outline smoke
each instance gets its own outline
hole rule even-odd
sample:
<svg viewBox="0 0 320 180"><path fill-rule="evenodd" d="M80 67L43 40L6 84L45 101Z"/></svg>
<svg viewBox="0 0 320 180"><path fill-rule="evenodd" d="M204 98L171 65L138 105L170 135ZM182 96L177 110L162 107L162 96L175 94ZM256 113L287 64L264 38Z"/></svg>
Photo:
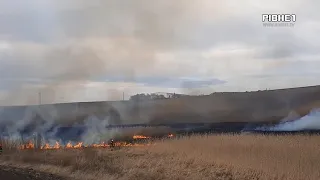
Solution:
<svg viewBox="0 0 320 180"><path fill-rule="evenodd" d="M0 124L1 128L0 133L1 136L7 137L13 140L21 140L23 141L27 139L31 139L35 138L36 133L43 135L45 134L47 138L53 138L55 134L51 132L47 133L54 124L54 120L60 117L55 107L51 105L46 106L28 106L23 108L19 107L11 108L13 107L2 107L0 113Z"/></svg>
<svg viewBox="0 0 320 180"><path fill-rule="evenodd" d="M286 120L272 127L259 127L254 130L265 131L293 131L312 130L320 130L320 109L315 109L311 111L310 112L310 113L305 116L302 117L294 120L289 121L287 120L288 118L292 119L292 117L296 118L298 114L294 113L290 113L290 117L285 118Z"/></svg>
<svg viewBox="0 0 320 180"><path fill-rule="evenodd" d="M26 94L26 85L32 88L33 93L38 92L57 92L50 94L51 98L46 101L52 103L59 101L54 96L59 93L66 97L71 96L81 88L77 85L82 85L92 81L110 76L121 76L125 80L134 82L137 76L153 75L152 69L157 65L156 58L157 54L166 51L185 48L188 40L186 35L194 22L199 7L190 2L180 0L174 1L153 1L139 0L134 2L128 1L116 1L112 0L102 1L95 0L90 3L86 1L71 1L65 5L58 2L51 4L50 8L56 13L45 19L48 15L44 10L37 12L36 16L43 16L42 22L53 27L50 33L44 33L51 42L47 44L27 43L14 42L11 46L11 50L9 54L3 57L5 61L19 63L19 65L11 67L17 71L21 70L19 74L27 78L40 80L37 84L18 82L11 82L20 84L15 86L16 91L11 91L2 102L9 104L17 98L24 103L36 104L38 97L34 95ZM62 90L66 85L70 85L67 90ZM67 10L60 10L64 5ZM17 94L24 94L24 96L17 96Z"/></svg>
<svg viewBox="0 0 320 180"><path fill-rule="evenodd" d="M117 131L118 130L114 130L106 129L106 127L109 123L109 117L105 117L107 118L101 120L96 117L92 116L90 117L89 117L85 123L85 125L87 128L86 132L81 136L81 141L85 144L91 144L99 142L105 142L111 138L113 137L113 136Z"/></svg>
<svg viewBox="0 0 320 180"><path fill-rule="evenodd" d="M105 79L109 76L121 76L126 81L132 81L147 74L151 76L160 75L174 76L186 70L182 67L160 67L157 57L172 51L190 48L194 50L201 44L198 40L218 41L232 36L233 42L238 34L227 30L223 33L212 29L211 33L213 38L203 36L204 31L196 31L197 26L205 21L208 16L216 16L219 22L224 22L222 18L231 7L225 6L218 2L214 8L210 8L210 14L204 3L181 0L164 0L160 1L140 0L107 0L103 1L97 0L90 1L85 0L71 1L65 4L61 1L56 1L49 4L51 12L37 7L27 14L35 13L32 21L36 21L36 26L27 23L26 27L35 27L44 38L47 43L39 43L33 39L33 43L29 42L14 42L8 47L11 52L1 57L1 63L13 62L7 74L11 76L18 75L34 81L28 83L19 81L14 90L10 91L1 103L8 104L15 102L22 104L38 104L38 92L42 92L47 103L61 102L60 96L69 100L76 99L77 92L82 90L85 84L100 79ZM21 130L27 129L43 134L50 139L56 140L57 128L52 128L59 119L67 120L72 117L74 107L65 105L61 109L53 105L46 106L33 106L22 109L4 109L0 116L0 123L5 125L10 135L18 138ZM98 117L94 112L89 111L83 114L89 115L84 124L88 128L81 139L87 143L91 143L110 136L114 133L103 129L106 124L110 123L112 119L108 113ZM279 52L267 52L275 57L289 57L293 55L291 51L282 48ZM121 95L116 88L107 92L109 97ZM190 87L190 82L182 84L182 88ZM25 28L15 28L15 31L26 31ZM196 94L198 90L186 89L192 93ZM42 27L50 27L49 33ZM163 68L162 71L154 71L158 68ZM175 70L169 73L166 69ZM77 125L71 123L71 128ZM226 28L232 30L237 28ZM197 110L201 115L203 112ZM178 72L175 68L179 68Z"/></svg>
<svg viewBox="0 0 320 180"><path fill-rule="evenodd" d="M110 130L105 127L114 121L112 115L104 114L106 115L100 117L96 116L96 113L88 113L88 117L84 119L83 123L76 121L68 124L67 126L62 123L57 123L59 119L69 118L75 114L69 113L65 113L60 109L54 105L43 105L41 106L29 106L19 109L16 107L4 107L7 109L1 108L1 113L2 111L0 122L0 136L6 137L12 140L20 140L24 141L29 140L33 140L38 133L43 139L42 143L48 143L53 144L56 142L60 142L60 144L65 144L70 141L75 143L78 142L84 142L84 144L90 144L104 142L113 137L119 130ZM7 122L4 118L12 113L12 111L18 113L14 118L17 120L8 119ZM64 106L59 108L65 108Z"/></svg>
<svg viewBox="0 0 320 180"><path fill-rule="evenodd" d="M58 3L50 5L51 12L57 13L49 16L46 11L35 11L37 17L42 17L41 21L37 21L39 26L43 26L42 22L48 27L53 27L49 33L43 32L48 44L15 41L10 46L10 53L0 57L3 63L9 62L11 70L8 74L13 70L22 78L37 80L32 82L12 81L12 89L0 103L5 104L12 104L17 101L21 104L39 104L38 92L42 93L42 100L45 100L46 105L38 106L29 106L18 108L6 106L0 114L0 124L6 127L6 131L9 136L20 138L23 131L37 132L47 137L47 141L58 140L56 136L58 127L54 126L58 120L71 118L74 107L63 105L62 109L48 104L59 102L61 97L71 98L87 83L110 76L121 76L127 81L135 81L136 76L143 76L148 73L152 72L152 68L156 65L156 59L157 53L181 48L186 46L185 32L192 26L192 19L196 11L193 3L181 0L173 1L155 1L139 0L134 2L130 1L120 1L109 0L105 1L93 1L89 3L85 1L71 1L65 4L67 11L59 9L64 6ZM92 143L110 136L115 132L106 131L104 127L113 119L107 113L97 118L95 112L87 112L88 117L83 125L88 128L82 138L85 143ZM110 98L114 94L119 95L117 88L107 91ZM71 124L72 128L77 124ZM34 134L28 134L31 138ZM30 21L39 20L35 18Z"/></svg>

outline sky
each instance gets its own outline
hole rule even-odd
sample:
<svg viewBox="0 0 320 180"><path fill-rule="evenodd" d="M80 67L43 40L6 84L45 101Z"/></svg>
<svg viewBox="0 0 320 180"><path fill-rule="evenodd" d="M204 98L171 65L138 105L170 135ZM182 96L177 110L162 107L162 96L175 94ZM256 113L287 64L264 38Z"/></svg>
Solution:
<svg viewBox="0 0 320 180"><path fill-rule="evenodd" d="M121 100L124 93L126 99L137 93L168 92L191 94L207 94L224 91L248 91L318 85L320 81L320 54L318 50L320 46L320 13L318 9L320 1L316 0L207 0L160 0L30 0L26 1L14 0L0 0L0 105L38 104L40 92L42 103L86 101ZM262 15L270 13L283 14L296 14L296 21L293 27L263 27Z"/></svg>

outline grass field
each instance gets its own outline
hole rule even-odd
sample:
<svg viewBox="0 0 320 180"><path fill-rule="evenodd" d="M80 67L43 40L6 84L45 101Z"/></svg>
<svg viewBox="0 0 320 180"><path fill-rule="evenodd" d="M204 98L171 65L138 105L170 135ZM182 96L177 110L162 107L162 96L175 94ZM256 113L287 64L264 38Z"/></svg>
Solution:
<svg viewBox="0 0 320 180"><path fill-rule="evenodd" d="M14 166L25 167L30 167L42 171L61 175L77 179L124 179L137 179L141 180L158 179L219 179L223 180L244 179L312 179L316 180L320 179L320 136L294 135L277 136L247 135L206 135L204 136L193 136L161 141L152 146L122 148L118 150L111 151L108 149L83 149L44 151L39 152L31 151L10 151L4 152L1 156L1 164L10 164Z"/></svg>

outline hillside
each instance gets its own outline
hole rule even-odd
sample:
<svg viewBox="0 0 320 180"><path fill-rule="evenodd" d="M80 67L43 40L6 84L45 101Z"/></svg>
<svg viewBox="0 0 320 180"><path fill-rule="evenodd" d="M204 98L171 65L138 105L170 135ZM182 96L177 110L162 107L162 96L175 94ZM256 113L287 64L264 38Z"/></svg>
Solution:
<svg viewBox="0 0 320 180"><path fill-rule="evenodd" d="M225 122L277 122L287 116L291 111L295 111L301 115L306 115L311 109L320 108L320 86L274 90L252 92L216 93L204 96L189 96L172 99L165 99L141 101L137 102L131 101L97 102L83 102L58 104L35 106L20 106L2 107L0 113L0 118L2 123L12 123L18 120L24 120L30 122L53 121L64 124L72 124L75 122L82 122L87 119L94 116L102 119L109 116L109 124L125 124L148 123L152 124L173 123Z"/></svg>

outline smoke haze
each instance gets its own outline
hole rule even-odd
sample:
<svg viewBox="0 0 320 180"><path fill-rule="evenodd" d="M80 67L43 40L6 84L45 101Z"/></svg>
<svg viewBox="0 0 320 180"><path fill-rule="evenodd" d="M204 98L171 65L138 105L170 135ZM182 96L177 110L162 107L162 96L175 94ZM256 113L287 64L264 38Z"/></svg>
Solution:
<svg viewBox="0 0 320 180"><path fill-rule="evenodd" d="M163 0L159 1L147 0L45 0L41 1L33 0L22 2L14 0L0 0L0 97L2 105L26 105L89 100L122 100L122 93L161 92L171 92L193 94L211 93L215 91L225 91L252 90L312 85L319 83L320 55L318 49L320 40L318 35L319 23L319 1L285 0L280 3L276 0L259 2L248 0L244 2L232 0L221 1L215 0ZM66 105L60 109L53 105L29 106L21 110L13 110L2 108L0 123L6 125L10 136L19 138L19 132L27 127L42 134L50 130L49 139L55 139L56 130L51 128L58 119L72 118L74 107ZM110 137L114 133L101 128L112 121L108 106L102 106L105 116L98 116L93 110L84 115L84 123L88 130L82 140L88 143L104 138ZM294 28L273 29L262 27L261 20L261 13L281 13L297 13L297 22ZM316 122L314 114L285 124L276 128L292 129L307 128ZM177 87L158 87L156 79L171 79ZM147 86L147 81L139 81L144 78L154 82ZM190 105L190 109L194 109L201 114L208 115ZM122 107L114 108L120 113ZM84 112L88 107L78 111ZM7 120L15 119L14 123ZM182 82L176 80L187 79ZM305 122L311 123L305 126ZM42 96L40 101L40 91Z"/></svg>
<svg viewBox="0 0 320 180"><path fill-rule="evenodd" d="M287 117L279 124L272 127L262 127L256 128L256 130L269 131L294 131L313 130L320 130L320 109L314 109L307 115L300 118L296 118L299 116L295 113L290 113L288 117ZM294 118L294 120L291 119Z"/></svg>
<svg viewBox="0 0 320 180"><path fill-rule="evenodd" d="M100 93L101 89L126 92L128 99L129 93L154 92L183 92L195 94L208 94L214 91L240 91L312 85L316 85L319 66L317 37L318 21L317 1L286 0L279 4L276 0L255 2L248 0L241 2L230 0L225 1L213 0L188 1L178 0L172 1L166 0L162 1L138 0L133 2L128 0L96 0L88 1L60 0L54 1L50 0L21 2L2 0L0 4L0 64L1 80L0 89L1 103L5 105L20 104L38 104L37 92L42 91L47 103L114 99L121 99L121 93ZM261 13L286 12L299 14L299 20L294 28L264 28L261 23ZM157 79L174 78L175 88L157 86ZM201 87L195 87L204 79L215 79L211 83L207 83ZM147 78L154 79L153 85L140 81ZM194 84L190 89L190 82L194 79L199 79ZM111 82L112 77L122 77L115 82ZM178 81L185 78L185 82ZM92 83L98 85L93 88Z"/></svg>
<svg viewBox="0 0 320 180"><path fill-rule="evenodd" d="M60 86L67 84L85 84L95 79L112 75L121 76L126 80L135 81L136 75L141 76L155 65L155 61L156 51L163 49L171 49L182 45L180 37L182 28L181 23L186 23L185 14L191 12L192 3L186 3L183 1L177 1L173 2L165 1L158 3L148 1L140 0L133 3L122 1L97 1L91 4L90 8L79 9L75 7L85 7L86 2L82 1L76 2L69 7L76 10L68 11L62 11L61 14L57 14L57 18L62 17L57 28L61 30L53 32L53 35L58 36L58 41L53 40L50 46L32 45L28 44L14 43L12 48L17 52L4 58L17 61L22 58L27 60L30 64L24 64L25 68L23 71L32 78L38 78L42 75L39 89L33 89L34 92L41 92L54 91ZM7 96L7 103L16 97L17 92L13 92ZM26 91L23 87L17 86L18 91ZM69 89L72 91L77 91L77 89ZM64 37L74 37L66 39ZM55 23L50 21L46 23ZM31 51L24 51L27 49ZM31 69L34 71L27 71Z"/></svg>

